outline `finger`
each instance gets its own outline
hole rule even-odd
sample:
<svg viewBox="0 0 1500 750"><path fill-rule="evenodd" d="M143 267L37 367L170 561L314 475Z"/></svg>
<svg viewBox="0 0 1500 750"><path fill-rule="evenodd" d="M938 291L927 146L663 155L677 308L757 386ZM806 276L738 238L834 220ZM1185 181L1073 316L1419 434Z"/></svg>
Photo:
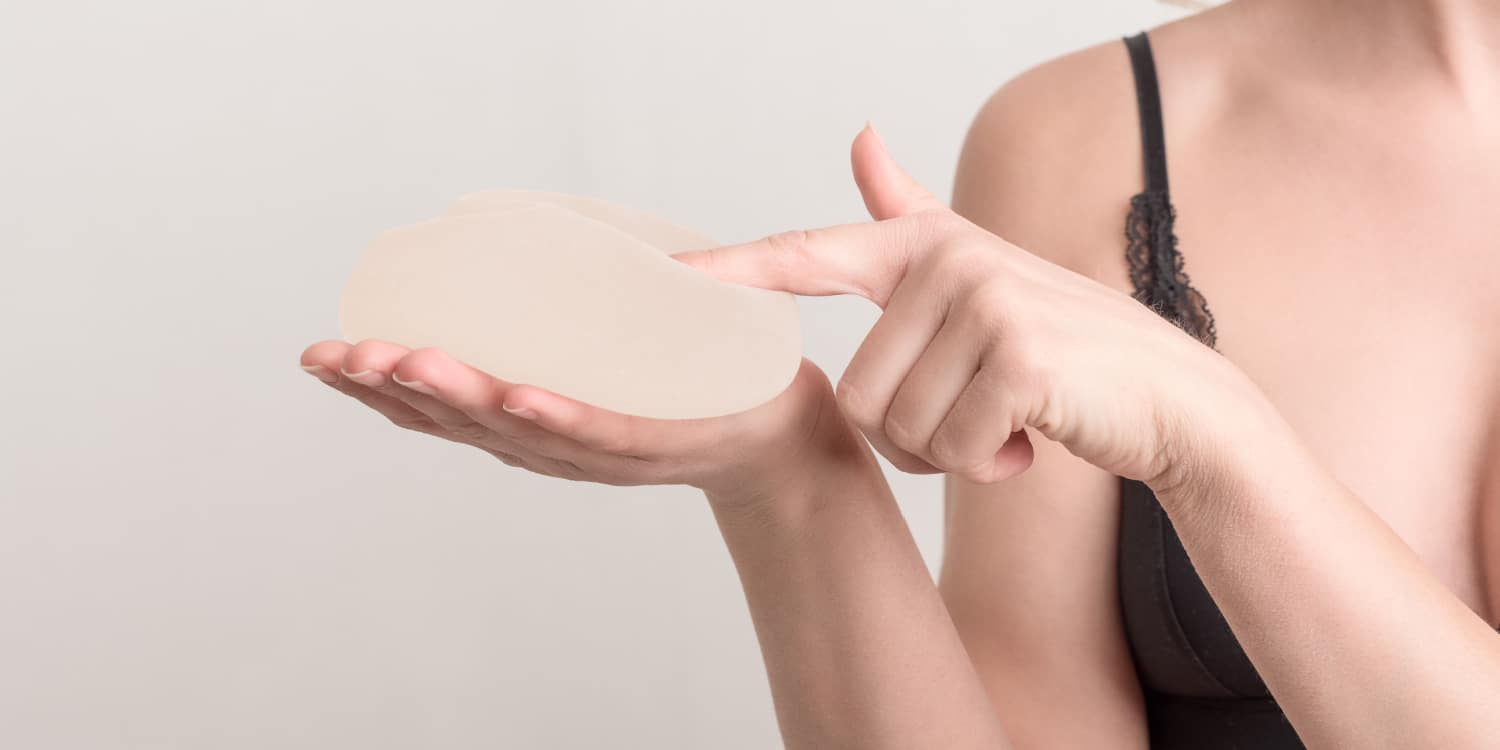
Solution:
<svg viewBox="0 0 1500 750"><path fill-rule="evenodd" d="M301 365L303 369L337 390L354 398L380 414L399 427L429 434L439 434L443 430L425 415L389 395L379 393L346 378L340 372L342 362L352 346L344 341L323 341L308 347L301 356Z"/></svg>
<svg viewBox="0 0 1500 750"><path fill-rule="evenodd" d="M538 424L598 453L612 473L611 484L695 483L711 471L722 469L724 445L755 446L784 443L788 434L785 427L802 418L811 427L810 399L827 397L828 384L820 369L804 358L793 382L777 397L752 409L760 413L753 418L742 415L696 419L651 419L622 414L594 406L530 385L514 385L504 395L504 408L518 414L525 414Z"/></svg>
<svg viewBox="0 0 1500 750"><path fill-rule="evenodd" d="M865 438L874 450L886 458L895 468L906 473L915 474L930 474L943 473L942 469L935 466L925 460L902 449L889 439L883 430L874 429L867 431L861 430Z"/></svg>
<svg viewBox="0 0 1500 750"><path fill-rule="evenodd" d="M435 423L427 416L390 396L376 392L364 386L342 378L334 387L341 392L353 398L382 415L394 425L400 428L452 440L449 431Z"/></svg>
<svg viewBox="0 0 1500 750"><path fill-rule="evenodd" d="M931 451L931 439L979 370L980 351L975 336L958 320L950 319L939 330L898 388L886 415L883 427L886 434L896 446L945 471L955 471L966 467L950 465L937 458Z"/></svg>
<svg viewBox="0 0 1500 750"><path fill-rule="evenodd" d="M481 448L511 465L555 477L575 479L586 473L569 457L541 454L507 440L460 412L430 396L406 389L397 383L392 370L409 350L388 342L368 340L352 346L342 341L319 342L303 353L304 369L383 415L396 426ZM325 374L331 372L333 380L329 382ZM564 452L553 446L554 453Z"/></svg>
<svg viewBox="0 0 1500 750"><path fill-rule="evenodd" d="M575 465L544 457L533 456L529 458L525 457L518 453L509 453L504 450L481 448L485 451L507 465L541 475L572 480L582 480L586 473Z"/></svg>
<svg viewBox="0 0 1500 750"><path fill-rule="evenodd" d="M948 210L945 205L897 164L890 155L881 137L870 123L856 135L851 148L851 163L854 179L870 215L877 220L893 218L929 210Z"/></svg>
<svg viewBox="0 0 1500 750"><path fill-rule="evenodd" d="M901 470L913 473L934 473L941 470L892 440L885 430L888 412L898 390L942 325L946 305L937 293L927 291L919 279L911 279L896 290L885 312L876 322L856 352L836 388L837 401L846 417L865 434L875 448Z"/></svg>
<svg viewBox="0 0 1500 750"><path fill-rule="evenodd" d="M924 215L869 223L852 224L779 233L750 243L677 253L674 258L728 282L813 296L852 294L864 297L883 307L904 276L909 263L934 241L935 220Z"/></svg>
<svg viewBox="0 0 1500 750"><path fill-rule="evenodd" d="M391 372L395 365L409 350L398 345L383 341L370 339L359 342L346 351L340 365L340 372L352 381L371 388L377 388L388 385Z"/></svg>
<svg viewBox="0 0 1500 750"><path fill-rule="evenodd" d="M585 482L589 474L575 463L540 455L528 455L525 451L512 448L510 453L506 450L486 447L481 445L477 447L509 466L519 468L534 473L552 477Z"/></svg>
<svg viewBox="0 0 1500 750"><path fill-rule="evenodd" d="M636 465L662 444L669 448L675 437L655 431L637 446L633 433L621 434L618 419L639 420L585 405L578 405L596 414L607 423L603 428L591 425L574 432L550 429L563 426L571 418L566 409L571 400L538 388L508 383L453 359L437 349L418 349L398 363L393 376L399 383L439 400L498 433L503 438L538 455L568 461L588 469L614 473L630 469L644 472L650 468Z"/></svg>
<svg viewBox="0 0 1500 750"><path fill-rule="evenodd" d="M710 419L656 420L624 414L601 408L543 389L527 385L517 385L506 394L503 405L507 411L526 416L547 430L567 437L595 450L611 454L649 460L667 456L687 457L703 446L716 444L728 438L720 422Z"/></svg>
<svg viewBox="0 0 1500 750"><path fill-rule="evenodd" d="M329 384L335 384L338 379L338 373L345 355L351 347L349 343L338 340L325 340L313 344L304 349L300 357L300 365L303 370Z"/></svg>
<svg viewBox="0 0 1500 750"><path fill-rule="evenodd" d="M491 415L491 419L481 420L454 405L445 402L426 384L419 380L406 381L396 371L413 352L405 347L377 340L365 340L354 346L345 357L343 367L346 377L365 386L372 391L395 399L427 417L437 429L432 433L449 440L478 447L496 456L506 455L514 457L522 468L553 476L572 478L583 473L576 461L581 451L505 415Z"/></svg>
<svg viewBox="0 0 1500 750"><path fill-rule="evenodd" d="M474 443L484 439L489 430L476 422L462 411L402 383L395 377L394 372L401 360L411 353L410 349L393 343L376 340L365 340L357 344L345 355L341 368L342 374L349 379L373 390L396 399L427 416L436 424L451 432L454 440Z"/></svg>
<svg viewBox="0 0 1500 750"><path fill-rule="evenodd" d="M1020 473L1030 466L1034 453L1021 413L1024 396L1006 384L994 368L982 365L933 435L930 446L935 459L943 465L959 467L951 471L974 481L984 483L1000 481Z"/></svg>

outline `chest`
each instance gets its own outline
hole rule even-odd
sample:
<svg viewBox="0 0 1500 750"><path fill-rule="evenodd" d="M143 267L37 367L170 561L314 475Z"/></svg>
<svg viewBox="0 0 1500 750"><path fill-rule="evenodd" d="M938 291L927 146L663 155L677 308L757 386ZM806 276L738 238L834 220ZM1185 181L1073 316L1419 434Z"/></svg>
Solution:
<svg viewBox="0 0 1500 750"><path fill-rule="evenodd" d="M1500 610L1500 509L1500 482L1489 468L1500 463L1500 223L1492 207L1500 205L1500 163L1452 158L1443 149L1400 148L1375 134L1279 139L1274 150L1241 133L1239 138L1200 145L1202 158L1180 152L1171 171L1179 241L1193 284L1206 296L1218 327L1219 349L1254 379L1323 462L1397 531L1456 594L1487 617Z"/></svg>

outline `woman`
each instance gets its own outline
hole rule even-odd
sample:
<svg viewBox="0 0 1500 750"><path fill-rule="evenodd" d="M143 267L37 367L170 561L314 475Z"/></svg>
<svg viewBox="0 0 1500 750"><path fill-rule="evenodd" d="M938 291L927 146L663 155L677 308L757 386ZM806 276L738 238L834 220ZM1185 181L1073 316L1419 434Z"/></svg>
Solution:
<svg viewBox="0 0 1500 750"><path fill-rule="evenodd" d="M314 344L302 356L309 371L407 427L470 443L535 472L620 484L687 483L704 489L740 573L761 643L784 738L790 747L931 748L1494 747L1500 736L1500 462L1500 253L1488 236L1500 183L1500 10L1477 0L1242 0L1157 29L1127 44L1109 43L1043 65L1004 85L977 116L961 157L952 211L903 174L870 129L853 143L854 177L876 222L800 232L676 257L726 280L806 294L863 294L885 310L835 390L810 362L777 401L714 421L656 422L603 412L530 386L499 383L432 350L410 352L383 342ZM903 470L949 473L948 539L940 586L933 586L865 440Z"/></svg>

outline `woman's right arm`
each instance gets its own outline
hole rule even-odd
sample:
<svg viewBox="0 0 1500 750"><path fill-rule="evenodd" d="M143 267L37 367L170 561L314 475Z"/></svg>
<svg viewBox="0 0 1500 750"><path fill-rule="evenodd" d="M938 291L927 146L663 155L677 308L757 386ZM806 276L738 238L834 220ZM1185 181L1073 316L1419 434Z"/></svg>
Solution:
<svg viewBox="0 0 1500 750"><path fill-rule="evenodd" d="M925 748L998 750L1010 747L871 449L829 403L818 435L799 461L809 468L779 482L775 494L746 497L731 489L707 490L707 496L741 580L766 666L779 725L787 748L858 748L862 750Z"/></svg>
<svg viewBox="0 0 1500 750"><path fill-rule="evenodd" d="M992 702L912 539L865 438L845 419L825 378L808 362L784 394L761 407L729 417L663 422L609 413L533 387L501 382L432 350L413 351L374 340L354 346L339 341L316 344L303 353L302 366L319 379L367 404L402 426L478 446L507 463L566 478L620 484L690 484L704 489L740 575L761 643L783 734L789 747L930 748L1009 748ZM1120 732L1096 734L1091 746L1128 748L1141 735L1123 703L1110 702L1095 684L1124 685L1115 663L1067 652L1080 643L1082 655L1097 652L1089 624L1104 617L1100 594L1089 607L1070 606L1079 597L1103 590L1105 547L1085 540L1101 537L1109 502L1102 492L1071 495L1068 479L1101 488L1099 474L1057 472L1033 477L1093 519L1082 525L1044 508L1024 524L1020 514L991 543L1055 572L994 595L1011 600L1016 621L1056 622L1056 632L1034 628L1000 645L1012 659L1031 653L1044 668L1004 673L1032 700L1014 703L1002 691L995 702L1028 743L1056 746L1083 725L1119 726ZM1069 553L1092 572L1070 575ZM1044 705L1045 716L1016 716L1017 712ZM1071 683L1060 670L1077 668ZM1045 464L1048 446L1037 449ZM1047 655L1079 657L1049 661Z"/></svg>
<svg viewBox="0 0 1500 750"><path fill-rule="evenodd" d="M862 435L843 418L826 377L806 360L792 384L775 400L744 413L711 419L658 421L610 413L537 388L502 382L431 349L412 351L385 341L315 343L303 354L302 365L322 381L368 405L401 426L480 447L509 464L560 477L617 484L690 484L704 490L738 571L762 648L781 731L789 748L857 748L864 750L923 748L1002 750L1010 747L873 454Z"/></svg>
<svg viewBox="0 0 1500 750"><path fill-rule="evenodd" d="M851 436L844 460L826 460L822 482L797 484L755 514L729 512L715 500L716 516L741 575L769 674L780 725L788 747L972 747L1145 749L1148 736L1140 690L1121 625L1117 581L1118 490L1116 478L1032 431L1035 459L1028 471L1003 483L982 485L953 476L947 478L947 534L940 586L935 588L887 486L863 440ZM1087 49L1035 68L1007 84L983 108L969 132L958 168L952 203L955 212L1049 260L1095 278L1123 269L1123 216L1139 175L1130 69L1121 44ZM988 721L996 715L1004 728L1004 740ZM1100 248L1119 246L1118 256L1105 257ZM1100 174L1111 163L1119 174Z"/></svg>

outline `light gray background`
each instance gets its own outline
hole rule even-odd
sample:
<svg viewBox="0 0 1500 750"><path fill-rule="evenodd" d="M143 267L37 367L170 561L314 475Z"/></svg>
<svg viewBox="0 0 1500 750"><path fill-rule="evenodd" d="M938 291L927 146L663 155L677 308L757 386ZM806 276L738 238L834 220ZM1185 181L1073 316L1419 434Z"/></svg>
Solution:
<svg viewBox="0 0 1500 750"><path fill-rule="evenodd" d="M1143 0L912 2L512 2L151 2L12 2L0 7L0 295L5 408L0 417L0 746L11 748L767 748L779 742L759 654L737 580L701 497L681 488L620 489L527 476L478 452L398 430L300 372L295 357L307 342L335 335L335 298L360 249L378 230L431 216L462 192L500 186L589 193L651 210L729 241L864 217L847 169L847 143L868 117L912 172L945 197L966 123L996 84L1038 61L1175 17L1182 11ZM836 378L877 312L859 299L804 300L807 353ZM940 481L890 473L929 565L941 555Z"/></svg>

